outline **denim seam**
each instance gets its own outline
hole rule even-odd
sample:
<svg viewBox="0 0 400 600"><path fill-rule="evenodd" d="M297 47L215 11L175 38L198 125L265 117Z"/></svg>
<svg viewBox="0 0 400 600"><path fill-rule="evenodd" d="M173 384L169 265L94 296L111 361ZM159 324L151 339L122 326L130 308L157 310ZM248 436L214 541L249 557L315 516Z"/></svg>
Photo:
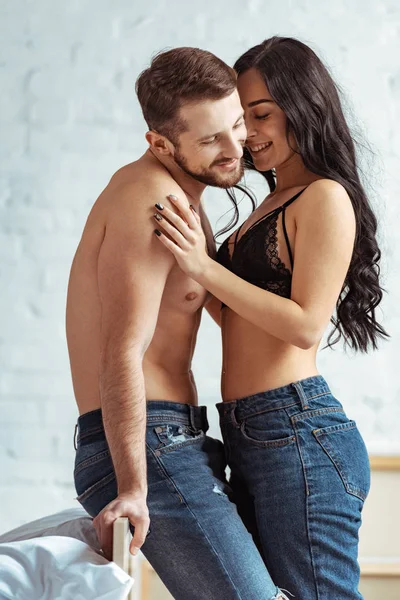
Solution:
<svg viewBox="0 0 400 600"><path fill-rule="evenodd" d="M197 525L202 532L205 538L209 544L216 557L217 560L222 567L225 572L225 574L230 582L233 588L238 595L238 600L245 600L234 583L231 577L227 568L221 559L218 553L211 542L205 531L201 525L195 514L190 507L186 501L185 501L187 509L192 515Z"/></svg>
<svg viewBox="0 0 400 600"><path fill-rule="evenodd" d="M329 449L329 453L322 443L319 438L325 434L317 434L318 430L314 430L313 433L317 441L320 445L322 449L327 455L332 462L338 473L338 474L342 481L347 492L357 497L363 501L365 501L367 494L362 490L351 484L343 473L339 466L335 453L332 447L328 443ZM346 428L342 427L336 431L345 431L350 430L356 428L355 424Z"/></svg>
<svg viewBox="0 0 400 600"><path fill-rule="evenodd" d="M229 574L229 572L224 564L221 560L217 552L199 521L194 513L191 509L185 497L175 483L165 467L159 459L159 457L155 455L151 447L146 444L160 469L164 475L172 485L176 491L182 503L183 503L194 519L197 525L202 532L210 547L215 555L217 562L219 562L224 569L225 573L232 585L234 590L238 593L238 600L245 600L239 593L239 591L235 585Z"/></svg>
<svg viewBox="0 0 400 600"><path fill-rule="evenodd" d="M314 557L313 547L312 534L310 524L310 508L309 504L311 500L311 496L306 497L306 510L307 530L307 534L309 546L309 550L311 559L312 571L313 571L314 583L316 595L316 599L319 600L320 596L318 586L318 581L316 572L315 555Z"/></svg>
<svg viewBox="0 0 400 600"><path fill-rule="evenodd" d="M182 442L177 443L173 443L167 446L161 446L156 449L156 451L161 453L162 454L170 453L171 452L186 446L190 446L198 442L203 439L204 439L205 435L206 434L202 431L201 430L201 434L192 439L186 440Z"/></svg>
<svg viewBox="0 0 400 600"><path fill-rule="evenodd" d="M305 462L302 453L295 425L293 423L292 425L296 433L295 437L300 459L302 465L304 480L305 482L306 494L307 498L309 495L309 491L307 475Z"/></svg>
<svg viewBox="0 0 400 600"><path fill-rule="evenodd" d="M296 436L294 435L283 438L279 440L257 440L252 438L246 433L244 428L245 422L243 422L240 428L240 430L244 438L250 442L258 446L265 448L272 448L283 447L288 445L292 443L296 440Z"/></svg>
<svg viewBox="0 0 400 600"><path fill-rule="evenodd" d="M83 429L85 430L81 433L79 430L79 424L78 427L78 434L77 441L79 442L80 440L90 436L96 433L99 433L104 431L104 427L103 426L99 426L95 428L87 429Z"/></svg>
<svg viewBox="0 0 400 600"><path fill-rule="evenodd" d="M172 487L176 493L181 503L186 503L186 502L172 478L169 474L167 470L164 465L149 444L146 441L146 446L151 455L155 462L159 472L169 483Z"/></svg>
<svg viewBox="0 0 400 600"><path fill-rule="evenodd" d="M296 405L299 402L292 402L294 403L288 405L276 407L273 407L256 412L249 413L244 416L243 415L243 419L247 419L247 418L270 412L275 412L281 410L285 410L285 409Z"/></svg>
<svg viewBox="0 0 400 600"><path fill-rule="evenodd" d="M296 434L296 441L302 467L306 490L306 518L307 536L308 540L311 563L314 577L314 583L316 592L316 596L317 600L319 599L319 595L316 576L315 567L315 562L313 552L312 538L310 528L310 509L309 505L310 499L310 491L308 483L307 473L307 469L298 438ZM297 430L293 424L295 431Z"/></svg>
<svg viewBox="0 0 400 600"><path fill-rule="evenodd" d="M344 412L343 408L335 407L328 407L324 408L305 411L292 416L291 419L294 422L315 416L333 413L338 412Z"/></svg>
<svg viewBox="0 0 400 600"><path fill-rule="evenodd" d="M99 462L110 455L110 451L107 449L105 450L100 452L93 456L86 459L77 465L75 469L74 468L74 473L75 475L80 472L84 468L93 464Z"/></svg>
<svg viewBox="0 0 400 600"><path fill-rule="evenodd" d="M98 481L85 490L84 492L76 497L76 499L80 502L84 500L95 491L101 489L107 484L112 481L113 478L115 478L115 472L113 471L103 477Z"/></svg>
<svg viewBox="0 0 400 600"><path fill-rule="evenodd" d="M329 395L332 393L329 391L327 391L325 392L311 396L308 399L310 400L327 395Z"/></svg>
<svg viewBox="0 0 400 600"><path fill-rule="evenodd" d="M161 415L151 416L147 416L147 423L161 422L176 423L183 423L189 425L190 425L189 419L182 417L182 418L169 415L163 415L159 414Z"/></svg>
<svg viewBox="0 0 400 600"><path fill-rule="evenodd" d="M313 435L318 436L328 435L332 433L343 431L347 431L347 430L356 428L356 424L354 420L349 420L348 422L332 426L330 426L313 430Z"/></svg>

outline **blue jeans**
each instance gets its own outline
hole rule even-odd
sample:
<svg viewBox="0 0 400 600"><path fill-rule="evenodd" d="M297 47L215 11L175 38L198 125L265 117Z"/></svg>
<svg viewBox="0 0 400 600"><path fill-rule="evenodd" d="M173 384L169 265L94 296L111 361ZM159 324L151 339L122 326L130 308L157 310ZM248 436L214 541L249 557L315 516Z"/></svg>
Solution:
<svg viewBox="0 0 400 600"><path fill-rule="evenodd" d="M357 560L358 533L361 522L361 511L370 486L370 471L367 450L355 423L347 418L340 403L333 397L325 380L319 375L292 384L231 402L217 404L227 458L231 471L230 483L239 512L258 546L273 580L297 598L307 600L358 600L362 598L358 591L359 567Z"/></svg>
<svg viewBox="0 0 400 600"><path fill-rule="evenodd" d="M195 407L185 404L155 400L147 403L147 427L146 440L148 483L148 504L150 515L150 533L141 549L175 599L190 600L270 600L284 597L273 583L254 542L239 516L235 505L230 498L231 492L225 478L225 457L222 443L205 435L208 427L205 407ZM112 462L103 427L101 411L96 410L80 416L78 420L78 435L74 476L78 500L93 518L117 495L117 486Z"/></svg>

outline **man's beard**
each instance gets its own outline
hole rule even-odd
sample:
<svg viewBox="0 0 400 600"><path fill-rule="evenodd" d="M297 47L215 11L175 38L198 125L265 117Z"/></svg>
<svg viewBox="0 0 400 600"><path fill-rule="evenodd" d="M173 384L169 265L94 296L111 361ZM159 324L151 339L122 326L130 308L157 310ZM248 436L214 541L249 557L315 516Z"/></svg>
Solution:
<svg viewBox="0 0 400 600"><path fill-rule="evenodd" d="M175 149L174 159L176 163L183 171L194 179L206 185L227 189L237 184L242 178L244 171L243 158L240 159L237 168L225 174L221 173L221 174L216 173L211 167L219 163L223 164L224 161L217 161L208 168L203 168L198 171L194 171L189 168L186 158L182 155L178 149Z"/></svg>

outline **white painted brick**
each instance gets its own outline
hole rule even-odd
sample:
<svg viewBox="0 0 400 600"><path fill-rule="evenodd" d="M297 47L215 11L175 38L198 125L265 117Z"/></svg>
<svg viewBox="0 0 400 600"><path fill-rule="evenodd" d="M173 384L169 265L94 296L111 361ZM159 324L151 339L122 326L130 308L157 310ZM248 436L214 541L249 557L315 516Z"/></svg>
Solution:
<svg viewBox="0 0 400 600"><path fill-rule="evenodd" d="M0 233L0 259L1 263L10 261L15 262L21 256L22 250L22 240L17 236L11 234L5 231L7 227L6 217L10 218L10 215L6 215L3 212L4 225L2 228L4 232Z"/></svg>
<svg viewBox="0 0 400 600"><path fill-rule="evenodd" d="M60 261L68 259L72 259L76 249L76 240L74 237L70 237L53 234L44 234L39 237L30 235L23 238L23 252L33 260Z"/></svg>
<svg viewBox="0 0 400 600"><path fill-rule="evenodd" d="M400 328L399 276L400 248L398 238L400 177L399 72L400 6L397 0L322 3L315 0L283 0L271 10L263 0L205 0L200 4L154 0L150 10L147 5L124 0L93 2L38 0L33 4L25 0L15 0L0 7L0 50L4 63L1 73L0 121L0 358L1 460L5 467L0 490L0 531L74 504L73 480L67 487L73 453L71 438L77 411L73 397L65 338L64 309L70 264L92 204L117 168L137 158L146 147L144 136L146 129L134 92L134 80L158 50L181 45L195 45L209 49L231 64L243 51L273 34L293 35L310 43L331 67L349 99L348 104L358 126L370 142L377 156L371 168L384 257L383 271L389 295L383 300L384 321L393 338L368 357L346 355L339 348L318 353L318 365L351 417L356 419L371 451L400 452L397 425L399 419L400 387L396 379ZM213 404L218 401L221 352L219 332L207 315L203 317L194 363L200 401L209 405L210 433L219 437L218 416ZM223 190L206 190L206 205L213 225L231 206ZM256 173L246 177L260 201L265 193L265 183ZM242 217L248 216L249 204L243 200Z"/></svg>
<svg viewBox="0 0 400 600"><path fill-rule="evenodd" d="M2 516L0 530L1 533L8 531L23 524L54 513L79 505L75 499L76 495L73 485L66 487L51 485L26 485L16 484L14 485L0 486L0 509Z"/></svg>
<svg viewBox="0 0 400 600"><path fill-rule="evenodd" d="M23 421L24 426L28 425L31 427L33 426L37 428L41 425L42 421L40 406L37 402L35 402L27 395L23 401L2 400L0 401L1 421L2 425L8 428L19 427Z"/></svg>
<svg viewBox="0 0 400 600"><path fill-rule="evenodd" d="M1 485L14 486L18 485L22 487L35 486L58 486L71 489L73 486L73 475L74 463L72 458L63 461L50 459L46 460L27 457L23 459L8 455L0 455L5 475Z"/></svg>
<svg viewBox="0 0 400 600"><path fill-rule="evenodd" d="M0 446L2 454L17 459L38 459L47 461L67 459L72 460L74 455L73 438L74 428L71 423L65 423L63 419L58 426L45 427L40 425L35 428L24 425L14 429L1 425L0 430L1 435Z"/></svg>
<svg viewBox="0 0 400 600"><path fill-rule="evenodd" d="M24 395L22 394L44 395L48 394L51 397L52 390L57 394L64 391L70 387L70 375L67 371L67 364L61 374L53 371L44 372L23 370L17 371L11 371L0 373L0 394Z"/></svg>
<svg viewBox="0 0 400 600"><path fill-rule="evenodd" d="M35 223L36 234L45 233L51 233L54 229L54 219L50 211L36 207L30 206L25 206L21 207L15 207L11 210L6 208L0 209L0 221L3 234L9 235L12 234L17 241L21 241L20 236L31 233L32 229L32 223Z"/></svg>
<svg viewBox="0 0 400 600"><path fill-rule="evenodd" d="M0 344L0 364L9 371L16 371L20 370L29 372L34 371L60 372L65 374L65 368L68 364L68 355L66 345L62 343L56 344L50 344L47 339L40 343L27 343L16 345L11 342Z"/></svg>

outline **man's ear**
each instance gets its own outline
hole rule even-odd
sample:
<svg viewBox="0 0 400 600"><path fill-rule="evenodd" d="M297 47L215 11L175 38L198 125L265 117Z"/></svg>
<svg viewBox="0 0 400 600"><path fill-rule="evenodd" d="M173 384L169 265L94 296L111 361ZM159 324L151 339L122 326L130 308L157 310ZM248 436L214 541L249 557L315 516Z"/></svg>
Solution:
<svg viewBox="0 0 400 600"><path fill-rule="evenodd" d="M145 137L151 148L155 153L163 156L174 156L174 147L172 143L164 136L153 130L149 130L146 134Z"/></svg>

